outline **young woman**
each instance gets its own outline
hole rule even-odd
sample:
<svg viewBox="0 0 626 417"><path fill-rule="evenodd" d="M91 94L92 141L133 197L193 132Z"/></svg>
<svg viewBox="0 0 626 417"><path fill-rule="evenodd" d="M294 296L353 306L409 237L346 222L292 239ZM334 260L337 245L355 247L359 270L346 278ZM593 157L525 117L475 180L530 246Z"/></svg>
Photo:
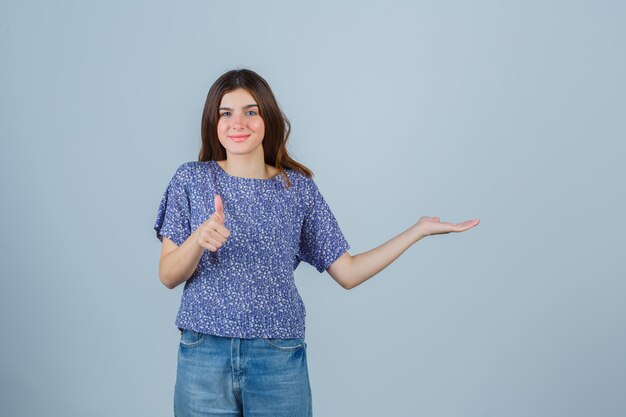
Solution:
<svg viewBox="0 0 626 417"><path fill-rule="evenodd" d="M176 323L181 332L174 398L175 416L312 416L311 395L306 360L305 309L295 285L293 272L302 260L310 264L320 272L326 271L344 289L354 288L385 268L413 244L426 236L467 230L477 225L478 219L456 224L441 222L438 217L423 217L411 227L378 247L357 255L348 254L349 246L334 216L312 178L312 172L289 156L286 147L290 126L266 81L253 71L243 69L226 72L213 85L208 94L202 118L202 144L199 160L181 165L169 183L159 207L155 228L157 236L162 242L160 261L160 280L169 289L185 283Z"/></svg>

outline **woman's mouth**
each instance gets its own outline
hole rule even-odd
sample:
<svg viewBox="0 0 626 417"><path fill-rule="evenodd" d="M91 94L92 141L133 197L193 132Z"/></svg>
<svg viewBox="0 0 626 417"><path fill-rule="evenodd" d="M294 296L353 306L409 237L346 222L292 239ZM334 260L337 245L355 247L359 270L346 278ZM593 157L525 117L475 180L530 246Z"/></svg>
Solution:
<svg viewBox="0 0 626 417"><path fill-rule="evenodd" d="M245 141L250 135L233 135L228 137L234 142L239 143Z"/></svg>

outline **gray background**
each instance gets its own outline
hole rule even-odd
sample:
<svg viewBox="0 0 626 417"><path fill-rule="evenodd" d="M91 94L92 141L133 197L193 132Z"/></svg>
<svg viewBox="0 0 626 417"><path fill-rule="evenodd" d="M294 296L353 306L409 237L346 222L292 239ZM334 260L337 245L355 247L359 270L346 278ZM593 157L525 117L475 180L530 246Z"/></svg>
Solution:
<svg viewBox="0 0 626 417"><path fill-rule="evenodd" d="M152 229L159 201L177 166L198 157L201 110L210 84L223 72L236 66L251 68L267 78L294 127L289 147L294 157L309 167L356 254L375 247L429 214L454 222L480 217L481 225L465 234L429 237L417 243L388 268L355 290L346 291L305 263L295 273L308 311L307 339L316 416L614 416L626 414L626 292L624 258L624 159L626 71L626 7L619 1L478 1L420 2L163 2L1 1L0 6L1 263L0 318L0 416L171 416L179 332L173 324L183 287L168 291L158 280L159 244Z"/></svg>

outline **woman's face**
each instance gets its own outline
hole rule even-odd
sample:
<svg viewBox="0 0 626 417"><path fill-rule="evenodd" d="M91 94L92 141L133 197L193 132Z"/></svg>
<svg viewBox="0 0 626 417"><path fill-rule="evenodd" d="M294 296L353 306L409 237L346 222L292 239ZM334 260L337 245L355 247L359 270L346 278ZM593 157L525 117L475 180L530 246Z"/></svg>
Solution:
<svg viewBox="0 0 626 417"><path fill-rule="evenodd" d="M224 95L220 103L217 130L218 137L228 154L239 154L260 153L263 157L262 141L264 137L265 129L264 121L259 114L259 108L253 96L245 89L239 88Z"/></svg>

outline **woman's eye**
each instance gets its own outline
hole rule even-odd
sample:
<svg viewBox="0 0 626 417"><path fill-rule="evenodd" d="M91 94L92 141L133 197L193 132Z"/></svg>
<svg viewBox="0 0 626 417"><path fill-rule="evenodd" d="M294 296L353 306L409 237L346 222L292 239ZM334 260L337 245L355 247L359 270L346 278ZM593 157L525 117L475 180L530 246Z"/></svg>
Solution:
<svg viewBox="0 0 626 417"><path fill-rule="evenodd" d="M230 112L222 112L220 115L220 117L226 117L230 116Z"/></svg>
<svg viewBox="0 0 626 417"><path fill-rule="evenodd" d="M255 111L249 110L247 113L248 116L253 116L257 115L257 112Z"/></svg>

